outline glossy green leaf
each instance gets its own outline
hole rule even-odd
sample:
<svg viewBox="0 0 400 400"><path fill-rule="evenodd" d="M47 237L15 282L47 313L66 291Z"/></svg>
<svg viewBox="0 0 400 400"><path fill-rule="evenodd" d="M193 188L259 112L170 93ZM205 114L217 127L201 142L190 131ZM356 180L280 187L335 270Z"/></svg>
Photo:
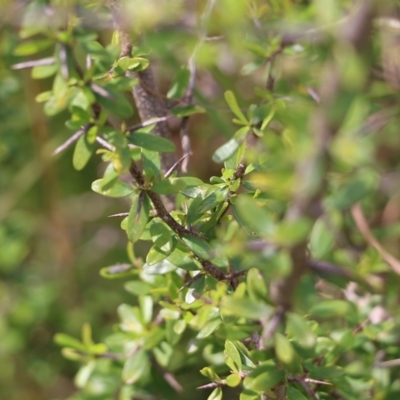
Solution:
<svg viewBox="0 0 400 400"><path fill-rule="evenodd" d="M138 333L142 333L144 330L143 322L140 313L139 309L136 307L132 307L126 304L121 304L117 310L121 322L120 326L123 331L127 332Z"/></svg>
<svg viewBox="0 0 400 400"><path fill-rule="evenodd" d="M183 234L182 239L186 246L195 254L199 257L205 260L210 260L212 257L212 248L208 242L201 238L189 235L184 235Z"/></svg>
<svg viewBox="0 0 400 400"><path fill-rule="evenodd" d="M241 110L238 104L234 94L232 91L226 91L224 95L226 101L231 109L238 119L244 123L248 123L247 119Z"/></svg>
<svg viewBox="0 0 400 400"><path fill-rule="evenodd" d="M210 336L222 323L222 320L218 317L219 318L212 319L207 322L196 336L197 339L203 339Z"/></svg>
<svg viewBox="0 0 400 400"><path fill-rule="evenodd" d="M227 376L225 380L227 385L231 387L235 387L239 386L241 382L241 377L238 375L240 374L231 374Z"/></svg>
<svg viewBox="0 0 400 400"><path fill-rule="evenodd" d="M221 163L226 160L233 156L239 147L241 143L241 142L236 139L230 139L229 141L217 149L214 153L212 157L213 161L217 163Z"/></svg>
<svg viewBox="0 0 400 400"><path fill-rule="evenodd" d="M221 387L216 387L208 397L207 400L221 400L223 396L223 393Z"/></svg>
<svg viewBox="0 0 400 400"><path fill-rule="evenodd" d="M224 351L225 359L231 359L233 362L234 366L233 370L237 372L239 372L242 370L242 366L241 359L239 352L235 345L231 341L227 340L226 342L225 340L225 349Z"/></svg>
<svg viewBox="0 0 400 400"><path fill-rule="evenodd" d="M88 382L90 377L92 374L94 370L96 365L95 360L91 360L87 364L82 366L75 377L74 380L75 385L79 388L84 388Z"/></svg>
<svg viewBox="0 0 400 400"><path fill-rule="evenodd" d="M146 259L146 263L150 266L154 265L161 262L163 260L169 255L168 253L163 251L158 247L155 245L150 248L150 249L147 254Z"/></svg>
<svg viewBox="0 0 400 400"><path fill-rule="evenodd" d="M106 185L103 185L103 179L100 179L93 182L91 187L93 191L104 196L116 198L128 196L128 195L133 193L134 189L130 186L124 182L117 180L113 181Z"/></svg>
<svg viewBox="0 0 400 400"><path fill-rule="evenodd" d="M169 140L151 133L144 133L136 131L128 136L129 143L133 144L151 151L160 152L175 152L176 150L174 143Z"/></svg>
<svg viewBox="0 0 400 400"><path fill-rule="evenodd" d="M141 196L139 195L134 196L131 209L128 216L127 227L127 234L130 241L134 243L139 239L149 219L150 202L146 194L142 194Z"/></svg>
<svg viewBox="0 0 400 400"><path fill-rule="evenodd" d="M76 170L82 170L86 165L90 159L95 147L95 144L88 141L88 135L82 135L78 140L75 146L73 157L73 165Z"/></svg>
<svg viewBox="0 0 400 400"><path fill-rule="evenodd" d="M145 350L143 349L139 349L125 362L122 373L122 378L125 383L129 384L133 384L145 376L149 372L150 366L150 362Z"/></svg>
<svg viewBox="0 0 400 400"><path fill-rule="evenodd" d="M160 275L165 274L176 269L176 266L172 264L172 263L165 259L160 262L154 265L150 266L147 264L143 265L143 269L147 274L154 275Z"/></svg>
<svg viewBox="0 0 400 400"><path fill-rule="evenodd" d="M205 367L200 370L200 372L201 374L206 377L213 382L221 382L221 378L209 367Z"/></svg>

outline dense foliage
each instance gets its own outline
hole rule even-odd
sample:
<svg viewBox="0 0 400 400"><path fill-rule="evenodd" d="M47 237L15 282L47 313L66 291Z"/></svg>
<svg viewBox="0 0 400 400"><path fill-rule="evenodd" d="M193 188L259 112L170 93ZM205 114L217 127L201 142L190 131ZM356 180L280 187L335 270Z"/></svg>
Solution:
<svg viewBox="0 0 400 400"><path fill-rule="evenodd" d="M315 0L99 1L42 1L1 2L0 119L0 159L5 163L0 180L0 234L1 242L0 330L3 336L0 352L6 363L0 372L0 395L9 399L66 398L77 400L106 399L291 399L397 399L400 394L400 367L398 295L400 217L398 116L400 79L398 1ZM70 379L73 374L76 390L71 394ZM60 345L64 360L56 356Z"/></svg>

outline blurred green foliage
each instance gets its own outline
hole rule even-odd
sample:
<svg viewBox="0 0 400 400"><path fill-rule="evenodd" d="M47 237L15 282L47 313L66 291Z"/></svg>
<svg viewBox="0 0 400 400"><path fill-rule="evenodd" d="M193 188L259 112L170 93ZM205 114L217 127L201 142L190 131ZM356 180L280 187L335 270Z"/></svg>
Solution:
<svg viewBox="0 0 400 400"><path fill-rule="evenodd" d="M242 399L396 399L400 392L399 365L398 264L400 234L398 108L399 70L399 4L395 1L380 2L268 0L172 1L129 1L124 4L133 45L130 56L119 57L121 36L117 34L108 1L4 1L0 3L0 277L0 358L0 397L10 399ZM172 140L151 135L154 125L131 129L139 120L130 89L139 84L138 73L152 66L168 110ZM179 131L182 119L188 119L192 151L187 175L164 177L160 155L180 149ZM308 264L291 291L282 295L294 300L288 310L274 296L277 284L291 276L302 261L293 255L301 247ZM360 42L354 42L365 5L371 4L371 26ZM175 196L176 208L164 217L157 208L158 195ZM195 64L196 72L192 104L185 99ZM53 151L73 136L77 142L53 156ZM139 180L131 164L140 165Z"/></svg>

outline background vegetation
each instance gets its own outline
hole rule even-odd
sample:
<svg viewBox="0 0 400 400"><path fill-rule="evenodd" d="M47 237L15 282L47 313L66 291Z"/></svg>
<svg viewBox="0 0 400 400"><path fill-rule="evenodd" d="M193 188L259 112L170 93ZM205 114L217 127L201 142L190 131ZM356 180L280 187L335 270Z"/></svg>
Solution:
<svg viewBox="0 0 400 400"><path fill-rule="evenodd" d="M400 394L399 299L400 250L399 153L400 22L398 1L300 0L138 1L0 1L0 337L0 399L221 399L314 399L397 399ZM166 107L167 122L140 128L141 95L130 90L142 86ZM166 205L171 205L171 195L177 195L175 218L187 232L155 216L161 214L151 193L161 194ZM173 161L157 153L170 147L172 142L149 139L149 130L159 134L158 129L166 129L177 150ZM186 138L190 138L191 154L176 167L180 176L194 179L163 179L168 166L189 152ZM159 87L159 93L143 84L149 62ZM130 215L121 229L122 217L107 218L127 211ZM139 178L143 175L147 183L145 192Z"/></svg>

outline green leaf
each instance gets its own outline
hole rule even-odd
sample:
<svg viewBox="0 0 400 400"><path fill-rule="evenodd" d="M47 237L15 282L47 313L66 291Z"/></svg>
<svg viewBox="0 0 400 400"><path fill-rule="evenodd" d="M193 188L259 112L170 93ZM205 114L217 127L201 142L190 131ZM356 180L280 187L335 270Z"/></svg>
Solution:
<svg viewBox="0 0 400 400"><path fill-rule="evenodd" d="M161 250L160 248L155 245L154 244L149 250L146 257L146 263L150 266L154 265L161 262L163 260L170 254L166 252Z"/></svg>
<svg viewBox="0 0 400 400"><path fill-rule="evenodd" d="M204 108L200 106L196 105L180 105L182 106L177 106L171 109L170 112L172 114L179 118L187 117L191 115L196 114L204 113L206 112Z"/></svg>
<svg viewBox="0 0 400 400"><path fill-rule="evenodd" d="M39 94L35 97L35 101L39 103L45 102L49 101L52 96L53 96L53 92L51 91L46 91Z"/></svg>
<svg viewBox="0 0 400 400"><path fill-rule="evenodd" d="M287 323L287 330L289 337L293 338L300 346L307 348L312 348L315 346L316 338L310 327L307 322L304 318L297 314L291 313L286 313Z"/></svg>
<svg viewBox="0 0 400 400"><path fill-rule="evenodd" d="M264 279L259 270L255 268L251 268L248 272L246 277L247 287L250 299L256 301L265 301L267 297L267 288L265 284Z"/></svg>
<svg viewBox="0 0 400 400"><path fill-rule="evenodd" d="M134 196L131 209L128 216L127 227L127 234L130 241L134 243L139 240L144 230L149 219L150 203L147 195L143 193L144 194Z"/></svg>
<svg viewBox="0 0 400 400"><path fill-rule="evenodd" d="M100 179L93 182L91 187L93 191L104 196L116 198L128 196L128 195L133 193L134 189L130 186L122 181L118 180L113 181L106 185L103 185L103 179Z"/></svg>
<svg viewBox="0 0 400 400"><path fill-rule="evenodd" d="M160 275L165 274L176 269L175 265L174 265L170 262L168 260L164 259L164 260L150 267L147 263L143 266L143 270L148 274L153 275Z"/></svg>
<svg viewBox="0 0 400 400"><path fill-rule="evenodd" d="M321 301L313 306L309 311L309 314L314 317L324 318L341 317L346 317L352 319L356 317L357 313L356 306L352 303L348 301L340 300L328 300L324 301Z"/></svg>
<svg viewBox="0 0 400 400"><path fill-rule="evenodd" d="M267 236L274 234L276 230L276 225L272 213L263 204L263 203L254 198L244 195L239 195L233 207L234 214L238 222L246 232L249 235L254 238L259 238L260 234Z"/></svg>
<svg viewBox="0 0 400 400"><path fill-rule="evenodd" d="M120 326L122 330L126 332L137 333L142 333L144 330L143 322L139 311L137 307L132 307L126 304L121 304L117 310L121 322Z"/></svg>
<svg viewBox="0 0 400 400"><path fill-rule="evenodd" d="M95 143L90 143L86 134L80 137L76 143L74 152L73 157L73 165L76 170L82 170L86 165L90 159L92 154L95 147Z"/></svg>
<svg viewBox="0 0 400 400"><path fill-rule="evenodd" d="M157 220L153 220L153 222L150 227L149 234L150 232L151 239L156 247L161 251L169 255L173 250L176 245L175 235L167 225L162 222L158 222Z"/></svg>
<svg viewBox="0 0 400 400"><path fill-rule="evenodd" d="M229 296L222 297L221 306L221 312L225 315L233 315L239 317L243 317L248 319L252 319L256 320L265 317L269 316L273 312L273 308L265 303L259 302L244 298L237 298Z"/></svg>
<svg viewBox="0 0 400 400"><path fill-rule="evenodd" d="M236 347L231 341L227 340L226 342L225 340L225 348L224 353L226 361L227 359L231 359L233 362L234 366L233 370L237 372L239 372L242 370L242 366L241 359L238 349Z"/></svg>
<svg viewBox="0 0 400 400"><path fill-rule="evenodd" d="M148 150L158 152L175 152L176 150L174 143L169 140L154 134L146 133L135 131L134 133L130 134L127 138L130 143Z"/></svg>
<svg viewBox="0 0 400 400"><path fill-rule="evenodd" d="M147 68L149 64L149 60L139 57L129 57L125 56L120 58L117 62L115 66L114 73L114 75L120 75L124 72L128 70L129 71L139 71L143 70Z"/></svg>
<svg viewBox="0 0 400 400"><path fill-rule="evenodd" d="M200 372L201 374L209 379L213 382L217 382L218 383L222 382L221 378L209 367L205 367L200 370Z"/></svg>
<svg viewBox="0 0 400 400"><path fill-rule="evenodd" d="M323 218L319 218L315 223L310 235L309 243L309 247L311 252L315 258L319 259L323 259L330 251L334 243L334 239L332 229L329 229L326 220Z"/></svg>
<svg viewBox="0 0 400 400"><path fill-rule="evenodd" d="M13 54L19 56L26 56L35 54L50 47L54 42L53 40L49 39L42 39L38 40L32 40L21 43L14 49Z"/></svg>
<svg viewBox="0 0 400 400"><path fill-rule="evenodd" d="M66 334L62 333L57 333L54 337L54 339L55 343L61 346L68 347L82 351L86 351L86 346L78 340Z"/></svg>
<svg viewBox="0 0 400 400"><path fill-rule="evenodd" d="M240 393L239 400L260 400L260 396L258 392L247 389L245 389Z"/></svg>
<svg viewBox="0 0 400 400"><path fill-rule="evenodd" d="M245 116L241 110L238 104L234 94L232 91L226 91L225 94L225 99L231 109L238 119L242 122L246 124L248 124L247 118Z"/></svg>
<svg viewBox="0 0 400 400"><path fill-rule="evenodd" d="M84 388L88 382L90 377L92 374L95 368L96 364L95 360L91 360L90 362L80 368L77 374L74 379L74 381L75 385L79 388Z"/></svg>
<svg viewBox="0 0 400 400"><path fill-rule="evenodd" d="M217 318L210 320L204 325L200 331L196 336L197 339L203 339L211 335L222 323L222 322L221 318L217 317Z"/></svg>
<svg viewBox="0 0 400 400"><path fill-rule="evenodd" d="M122 377L123 381L127 384L133 384L146 375L147 375L150 369L150 363L149 359L145 350L141 348L137 351L125 362L122 373Z"/></svg>
<svg viewBox="0 0 400 400"><path fill-rule="evenodd" d="M183 97L187 89L189 81L190 76L190 72L186 66L185 66L180 68L180 69L176 75L167 94L167 98L170 99L179 99Z"/></svg>
<svg viewBox="0 0 400 400"><path fill-rule="evenodd" d="M199 257L205 260L209 260L213 257L212 254L212 247L205 240L198 237L193 236L189 235L184 235L183 234L182 239L186 246L195 254Z"/></svg>
<svg viewBox="0 0 400 400"><path fill-rule="evenodd" d="M228 375L225 380L227 385L231 387L236 387L240 385L241 381L241 377L237 374L233 373L233 374Z"/></svg>
<svg viewBox="0 0 400 400"><path fill-rule="evenodd" d="M126 118L130 117L133 113L133 109L131 104L123 94L118 92L114 90L109 87L100 87L96 91L92 86L92 90L94 91L96 99L99 103L102 106L108 111L116 115L121 117Z"/></svg>
<svg viewBox="0 0 400 400"><path fill-rule="evenodd" d="M103 46L98 42L94 40L87 41L86 39L85 41L80 41L80 43L83 48L85 52L89 54L95 59L106 61L110 61L111 60L111 56Z"/></svg>
<svg viewBox="0 0 400 400"><path fill-rule="evenodd" d="M168 256L167 260L177 267L185 270L192 271L200 270L201 266L198 262L189 251L180 244L178 244L171 254Z"/></svg>
<svg viewBox="0 0 400 400"><path fill-rule="evenodd" d="M223 393L221 387L216 387L208 397L207 400L221 400L223 395Z"/></svg>
<svg viewBox="0 0 400 400"><path fill-rule="evenodd" d="M258 367L245 378L243 383L245 388L256 391L265 391L273 388L279 384L284 377L284 372L277 369L276 366L270 365L263 365Z"/></svg>
<svg viewBox="0 0 400 400"><path fill-rule="evenodd" d="M217 149L214 153L212 157L213 161L219 163L221 163L228 159L233 155L235 154L241 143L241 142L235 139L230 139L229 141Z"/></svg>
<svg viewBox="0 0 400 400"><path fill-rule="evenodd" d="M296 356L295 351L292 346L291 344L286 337L279 333L275 333L275 349L278 360L287 365L292 363L294 360Z"/></svg>
<svg viewBox="0 0 400 400"><path fill-rule="evenodd" d="M151 291L152 287L151 285L145 282L141 281L129 281L124 284L124 286L125 290L137 296L145 295L149 293Z"/></svg>
<svg viewBox="0 0 400 400"><path fill-rule="evenodd" d="M49 77L55 74L60 66L53 64L51 65L36 66L32 68L32 70L31 75L33 79L44 79Z"/></svg>
<svg viewBox="0 0 400 400"><path fill-rule="evenodd" d="M307 397L306 397L299 391L293 387L292 386L288 386L286 390L287 399L290 400L307 400Z"/></svg>
<svg viewBox="0 0 400 400"><path fill-rule="evenodd" d="M142 153L143 165L143 169L145 173L147 179L150 180L154 178L159 178L161 170L161 161L159 153L142 148L141 153Z"/></svg>
<svg viewBox="0 0 400 400"><path fill-rule="evenodd" d="M185 182L182 178L171 178L167 179L164 179L153 184L152 189L155 193L167 195L177 193L181 190L183 190L187 186Z"/></svg>

